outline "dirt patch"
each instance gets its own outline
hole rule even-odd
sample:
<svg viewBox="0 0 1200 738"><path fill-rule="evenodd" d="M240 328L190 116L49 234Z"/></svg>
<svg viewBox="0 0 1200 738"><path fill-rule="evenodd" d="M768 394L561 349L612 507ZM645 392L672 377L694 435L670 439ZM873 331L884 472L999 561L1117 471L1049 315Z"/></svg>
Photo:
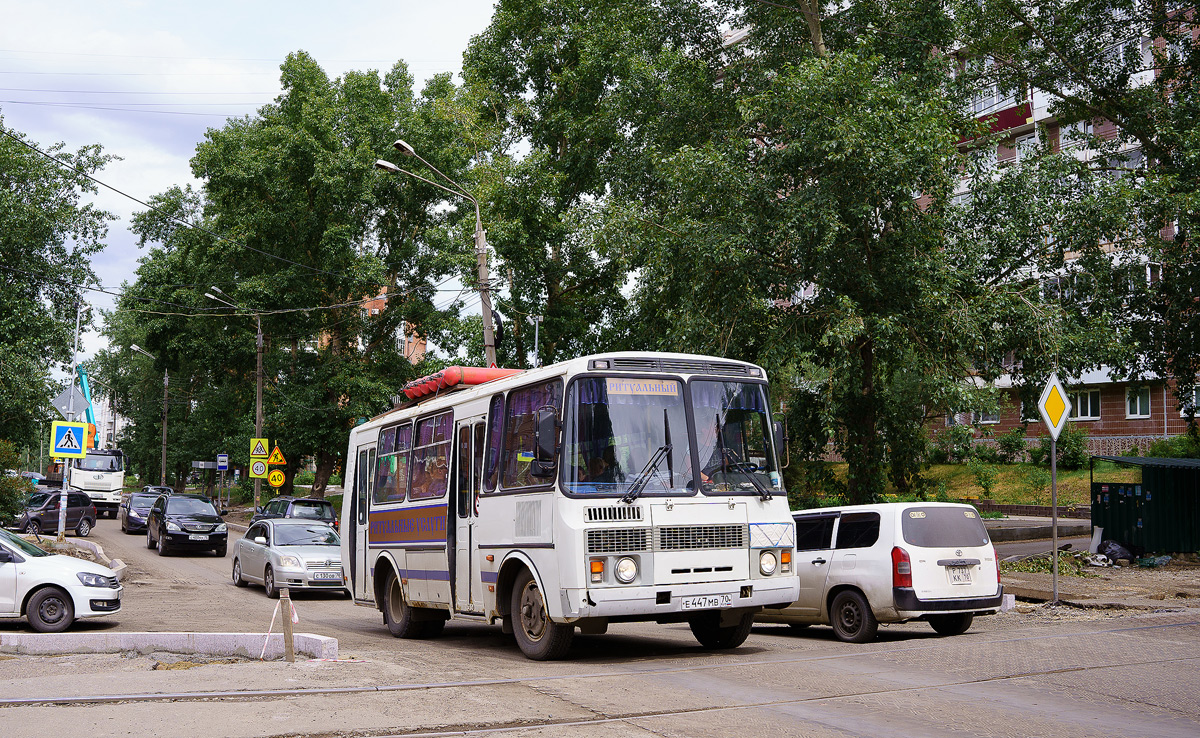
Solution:
<svg viewBox="0 0 1200 738"><path fill-rule="evenodd" d="M1200 568L1193 555L1182 559L1174 558L1166 565L1149 568L1137 566L1090 567L1085 565L1077 571L1084 576L1071 576L1072 569L1060 562L1059 583L1060 597L1086 606L1089 601L1103 602L1107 607L1119 607L1122 603L1141 609L1152 609L1159 606L1200 607ZM1051 560L1047 556L1039 566L1026 566L1026 570L1002 569L1002 582L1008 591L1016 591L1020 588L1051 592L1053 579L1049 567Z"/></svg>
<svg viewBox="0 0 1200 738"><path fill-rule="evenodd" d="M29 535L20 536L26 541L37 546L50 553L70 556L89 561L96 562L96 557L91 550L78 547L71 540L65 540L62 544L58 544L55 538L46 536L40 537Z"/></svg>
<svg viewBox="0 0 1200 738"><path fill-rule="evenodd" d="M182 658L175 660L156 660L150 668L153 670L185 670L204 666L228 664L253 663L248 659L225 658L201 659L196 661L195 657Z"/></svg>

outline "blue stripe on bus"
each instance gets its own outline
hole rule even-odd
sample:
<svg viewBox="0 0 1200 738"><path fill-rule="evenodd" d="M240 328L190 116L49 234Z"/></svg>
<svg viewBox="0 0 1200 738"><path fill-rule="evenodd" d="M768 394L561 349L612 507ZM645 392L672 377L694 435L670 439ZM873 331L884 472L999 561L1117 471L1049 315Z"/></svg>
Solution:
<svg viewBox="0 0 1200 738"><path fill-rule="evenodd" d="M480 573L480 578L483 583L496 583L498 580L498 572L488 572L484 571Z"/></svg>
<svg viewBox="0 0 1200 738"><path fill-rule="evenodd" d="M431 580L434 581L449 581L449 572L445 570L429 570L407 569L401 569L400 574L401 578L406 579Z"/></svg>

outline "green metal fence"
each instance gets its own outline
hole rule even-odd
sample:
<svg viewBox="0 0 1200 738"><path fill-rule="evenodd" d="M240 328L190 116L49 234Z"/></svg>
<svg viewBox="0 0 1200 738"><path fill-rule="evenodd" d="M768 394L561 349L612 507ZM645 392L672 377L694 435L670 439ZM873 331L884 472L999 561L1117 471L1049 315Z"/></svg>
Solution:
<svg viewBox="0 0 1200 738"><path fill-rule="evenodd" d="M1123 544L1136 554L1200 552L1200 459L1094 456L1092 460L1091 507L1093 526L1103 528L1103 538ZM1142 483L1111 483L1095 480L1095 459L1107 460L1123 465L1141 467Z"/></svg>

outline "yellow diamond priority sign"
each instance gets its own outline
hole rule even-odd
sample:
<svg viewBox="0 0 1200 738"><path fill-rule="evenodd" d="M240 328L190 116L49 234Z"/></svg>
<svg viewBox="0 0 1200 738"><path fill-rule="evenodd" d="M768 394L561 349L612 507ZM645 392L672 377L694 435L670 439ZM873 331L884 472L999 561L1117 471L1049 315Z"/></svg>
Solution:
<svg viewBox="0 0 1200 738"><path fill-rule="evenodd" d="M1071 403L1056 374L1051 374L1039 399L1038 406L1039 411L1053 439L1057 440L1069 417L1071 408Z"/></svg>

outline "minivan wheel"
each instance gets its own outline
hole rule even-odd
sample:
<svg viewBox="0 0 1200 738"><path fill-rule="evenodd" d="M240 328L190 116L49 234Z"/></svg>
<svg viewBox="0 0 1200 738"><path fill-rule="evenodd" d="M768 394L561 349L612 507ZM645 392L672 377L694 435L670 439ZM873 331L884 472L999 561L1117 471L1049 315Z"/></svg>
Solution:
<svg viewBox="0 0 1200 738"><path fill-rule="evenodd" d="M929 623L938 634L944 636L951 636L963 634L969 629L973 621L974 613L960 613L958 614L931 615L927 618Z"/></svg>
<svg viewBox="0 0 1200 738"><path fill-rule="evenodd" d="M835 597L831 606L830 617L836 636L842 641L852 643L864 643L874 639L878 629L878 623L865 597L859 592L852 590L844 590Z"/></svg>
<svg viewBox="0 0 1200 738"><path fill-rule="evenodd" d="M81 518L75 530L78 537L87 537L91 530L91 523L85 518Z"/></svg>
<svg viewBox="0 0 1200 738"><path fill-rule="evenodd" d="M147 526L146 539L146 549L155 549L155 543L152 537L150 529Z"/></svg>

